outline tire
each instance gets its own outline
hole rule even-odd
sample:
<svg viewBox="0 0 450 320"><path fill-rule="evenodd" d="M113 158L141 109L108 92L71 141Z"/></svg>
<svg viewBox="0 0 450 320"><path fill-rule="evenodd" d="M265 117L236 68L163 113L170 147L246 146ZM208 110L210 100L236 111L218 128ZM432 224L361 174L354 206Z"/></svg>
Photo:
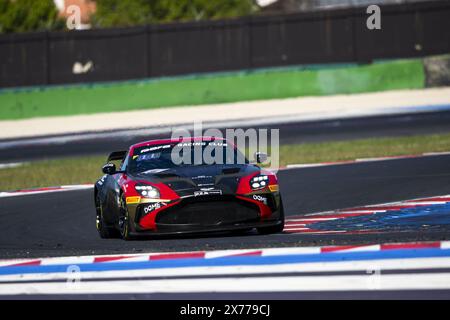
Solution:
<svg viewBox="0 0 450 320"><path fill-rule="evenodd" d="M98 195L97 194L95 199L96 209L96 228L99 234L102 239L108 239L117 238L118 234L117 230L113 227L107 225L104 220L103 215L103 210L101 205L101 201Z"/></svg>
<svg viewBox="0 0 450 320"><path fill-rule="evenodd" d="M125 196L122 194L120 198L120 209L121 215L119 218L119 228L120 236L121 236L123 240L131 240L135 239L130 235L130 225L129 216L126 204Z"/></svg>
<svg viewBox="0 0 450 320"><path fill-rule="evenodd" d="M275 226L263 227L257 228L258 233L262 235L272 234L277 233L279 233L283 231L285 222L284 213L284 209L283 204L281 199L280 201L280 219L281 223L280 224Z"/></svg>

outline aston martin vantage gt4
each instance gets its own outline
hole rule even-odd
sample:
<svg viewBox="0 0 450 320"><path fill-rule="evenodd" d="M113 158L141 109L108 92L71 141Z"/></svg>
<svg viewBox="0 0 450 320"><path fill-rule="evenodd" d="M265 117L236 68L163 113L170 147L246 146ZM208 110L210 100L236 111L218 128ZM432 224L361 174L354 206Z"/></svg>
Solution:
<svg viewBox="0 0 450 320"><path fill-rule="evenodd" d="M268 157L263 153L255 153L255 163L250 163L233 143L214 137L198 137L148 141L132 145L128 150L112 152L102 169L104 174L95 184L94 193L96 212L96 226L101 238L113 238L120 237L126 240L142 235L173 235L185 233L194 233L240 231L255 229L262 234L282 232L284 225L284 211L277 178L275 174L258 166Z"/></svg>

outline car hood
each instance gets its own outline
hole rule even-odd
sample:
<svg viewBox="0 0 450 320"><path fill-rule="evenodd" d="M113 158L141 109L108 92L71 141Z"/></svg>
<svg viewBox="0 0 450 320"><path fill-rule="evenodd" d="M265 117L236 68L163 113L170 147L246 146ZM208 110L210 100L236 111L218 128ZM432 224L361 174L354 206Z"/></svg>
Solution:
<svg viewBox="0 0 450 320"><path fill-rule="evenodd" d="M240 178L260 171L259 167L255 165L247 164L243 165L209 165L187 166L181 166L176 168L164 169L155 169L132 175L136 180L157 183L164 183L179 194L181 196L189 196L194 194L198 195L202 191L207 195L209 190L211 194L234 194L236 191Z"/></svg>

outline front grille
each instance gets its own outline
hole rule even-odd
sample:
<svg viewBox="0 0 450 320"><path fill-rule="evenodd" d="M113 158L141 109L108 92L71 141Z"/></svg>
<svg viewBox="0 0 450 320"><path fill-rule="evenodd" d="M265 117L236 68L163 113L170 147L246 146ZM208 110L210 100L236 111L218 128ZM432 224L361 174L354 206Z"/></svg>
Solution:
<svg viewBox="0 0 450 320"><path fill-rule="evenodd" d="M235 198L231 196L222 196L220 197L212 197L192 198L183 200L180 204L161 211L156 217L156 222L157 226L181 225L204 226L214 226L238 223L259 221L260 216L258 206L252 203Z"/></svg>
<svg viewBox="0 0 450 320"><path fill-rule="evenodd" d="M214 185L215 181L214 177L210 176L203 176L199 177L195 177L191 178L194 183L198 186L200 187L205 186L209 186Z"/></svg>

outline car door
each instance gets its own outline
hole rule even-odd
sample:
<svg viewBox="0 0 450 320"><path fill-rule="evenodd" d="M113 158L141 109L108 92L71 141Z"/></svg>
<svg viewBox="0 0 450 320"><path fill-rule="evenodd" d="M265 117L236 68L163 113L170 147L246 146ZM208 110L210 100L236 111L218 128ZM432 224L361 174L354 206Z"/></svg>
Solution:
<svg viewBox="0 0 450 320"><path fill-rule="evenodd" d="M121 173L116 174L108 176L105 182L106 195L106 205L104 217L108 224L117 224L120 216L120 193L121 189L124 179L125 174ZM128 152L127 154L122 162L119 167L119 171L125 171L128 163Z"/></svg>

